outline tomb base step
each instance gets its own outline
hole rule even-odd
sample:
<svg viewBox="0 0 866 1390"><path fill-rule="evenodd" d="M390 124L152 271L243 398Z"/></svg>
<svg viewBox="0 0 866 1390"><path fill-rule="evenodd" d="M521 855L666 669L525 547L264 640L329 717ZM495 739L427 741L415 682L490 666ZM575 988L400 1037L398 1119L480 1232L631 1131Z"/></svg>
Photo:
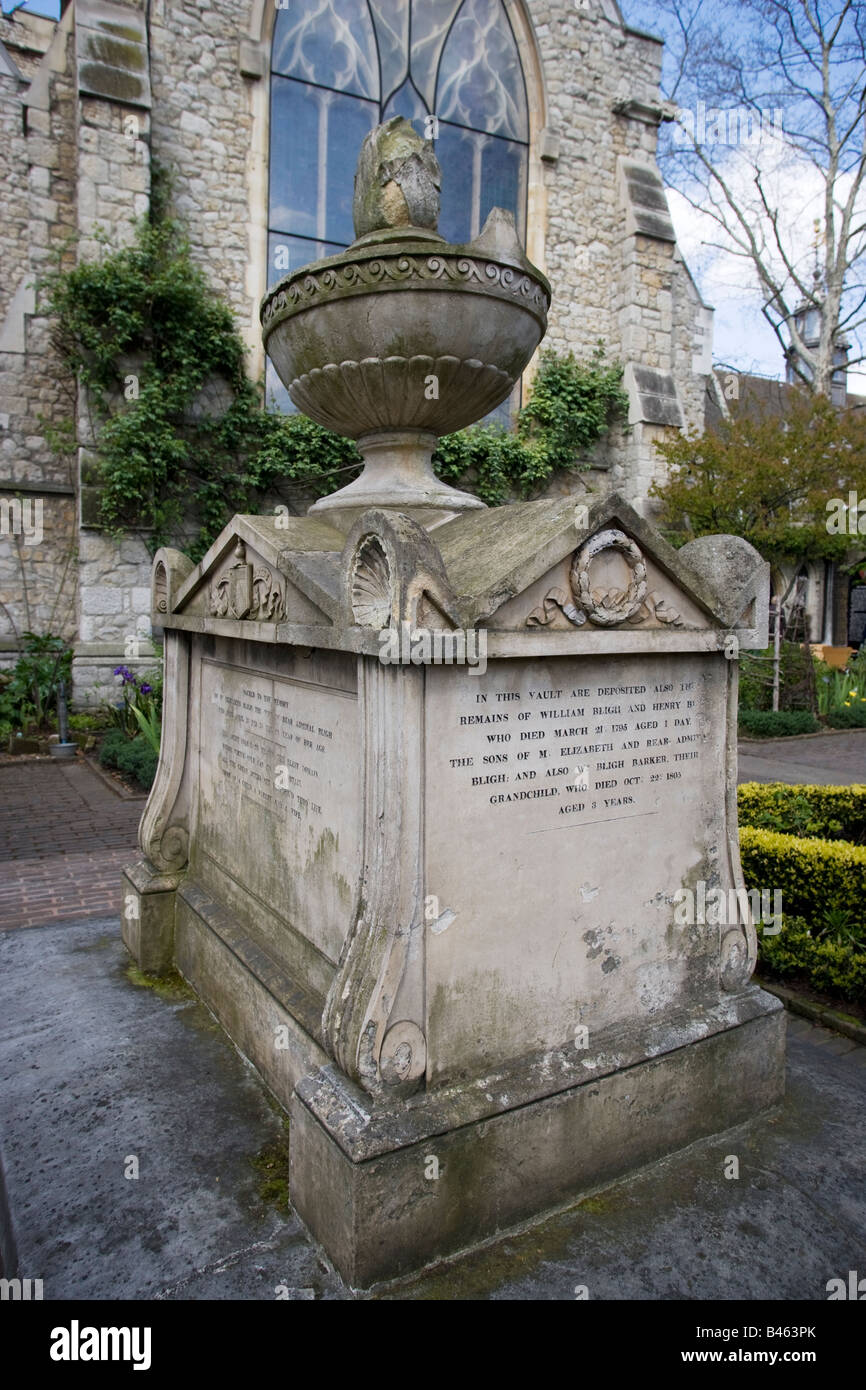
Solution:
<svg viewBox="0 0 866 1390"><path fill-rule="evenodd" d="M537 1068L529 1067L522 1086L519 1071L511 1073L506 1095L494 1087L485 1110L477 1082L421 1096L388 1112L329 1065L301 1080L291 1102L292 1131L290 1189L292 1204L344 1277L356 1289L406 1274L546 1214L658 1159L763 1114L779 1104L784 1095L785 1016L779 1002L754 986L727 1002L727 1016L702 1038L682 1045L680 1028L673 1029L671 1049L658 1051L658 1028L652 1029L651 1055L539 1097Z"/></svg>
<svg viewBox="0 0 866 1390"><path fill-rule="evenodd" d="M324 1001L298 985L255 937L196 885L187 882L177 894L174 949L177 968L214 1015L244 1056L253 1064L280 1103L288 1110L294 1087L301 1078L328 1060L321 1042L321 1018Z"/></svg>

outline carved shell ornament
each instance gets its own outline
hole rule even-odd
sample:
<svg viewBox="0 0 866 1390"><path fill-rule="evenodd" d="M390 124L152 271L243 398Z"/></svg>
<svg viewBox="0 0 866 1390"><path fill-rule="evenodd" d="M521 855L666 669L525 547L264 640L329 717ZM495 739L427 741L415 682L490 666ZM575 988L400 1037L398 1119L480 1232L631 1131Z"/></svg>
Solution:
<svg viewBox="0 0 866 1390"><path fill-rule="evenodd" d="M383 546L377 537L370 535L362 541L354 557L351 579L351 603L354 620L358 625L380 630L389 626L392 612L392 595L391 568Z"/></svg>
<svg viewBox="0 0 866 1390"><path fill-rule="evenodd" d="M569 573L570 594L558 587L549 590L540 604L526 618L526 626L548 626L560 612L573 626L582 626L588 622L601 627L612 627L626 624L636 626L649 621L676 627L683 625L680 615L658 592L648 593L646 564L639 546L621 530L611 528L596 534L574 554ZM626 589L593 587L591 562L606 551L621 553L629 569L629 578Z"/></svg>
<svg viewBox="0 0 866 1390"><path fill-rule="evenodd" d="M165 614L168 610L168 578L165 564L161 561L155 565L153 580L153 606L156 613Z"/></svg>

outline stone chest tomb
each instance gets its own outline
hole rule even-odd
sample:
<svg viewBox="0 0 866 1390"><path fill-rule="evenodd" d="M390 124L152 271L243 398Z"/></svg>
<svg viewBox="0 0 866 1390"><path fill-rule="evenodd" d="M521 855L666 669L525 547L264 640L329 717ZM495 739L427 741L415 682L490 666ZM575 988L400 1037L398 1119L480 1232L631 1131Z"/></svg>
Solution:
<svg viewBox="0 0 866 1390"><path fill-rule="evenodd" d="M547 500L490 509L438 482L428 462L438 434L477 418L505 397L543 334L548 285L525 259L506 217L493 213L476 244L450 248L435 233L439 167L404 123L392 122L368 137L356 186L358 241L348 252L286 277L262 308L269 349L292 394L308 413L357 437L367 466L359 479L300 518L237 516L197 567L175 550L159 551L153 567L153 621L165 629L166 689L161 763L139 834L143 860L127 873L125 940L144 968L159 971L175 962L292 1115L291 1201L347 1279L358 1287L401 1274L561 1204L648 1161L766 1110L781 1099L785 1026L780 1005L752 984L756 931L742 900L736 812L737 650L766 643L768 568L743 540L706 537L675 552L622 497ZM680 922L679 899L721 888L737 906L724 920Z"/></svg>

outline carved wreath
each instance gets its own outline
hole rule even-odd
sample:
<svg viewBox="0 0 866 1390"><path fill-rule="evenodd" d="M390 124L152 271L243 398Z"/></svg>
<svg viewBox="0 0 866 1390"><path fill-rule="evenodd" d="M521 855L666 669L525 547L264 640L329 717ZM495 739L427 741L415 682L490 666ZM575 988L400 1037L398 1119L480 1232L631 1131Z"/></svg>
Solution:
<svg viewBox="0 0 866 1390"><path fill-rule="evenodd" d="M647 593L647 573L643 555L636 543L620 530L608 529L593 536L574 554L569 576L571 595L558 588L549 590L540 606L533 610L526 619L527 626L548 626L559 611L574 625L581 626L589 620L597 626L610 627L627 623L638 624L653 619L670 626L683 626L678 612L667 606L666 601L656 593ZM630 572L627 588L592 589L591 562L605 550L615 550L623 555Z"/></svg>
<svg viewBox="0 0 866 1390"><path fill-rule="evenodd" d="M608 530L599 533L583 545L576 553L572 563L570 580L578 605L595 624L603 626L612 626L626 621L637 613L647 594L646 569L640 549L623 531ZM590 568L593 558L605 550L613 550L621 552L631 572L627 590L611 589L600 593L592 589Z"/></svg>

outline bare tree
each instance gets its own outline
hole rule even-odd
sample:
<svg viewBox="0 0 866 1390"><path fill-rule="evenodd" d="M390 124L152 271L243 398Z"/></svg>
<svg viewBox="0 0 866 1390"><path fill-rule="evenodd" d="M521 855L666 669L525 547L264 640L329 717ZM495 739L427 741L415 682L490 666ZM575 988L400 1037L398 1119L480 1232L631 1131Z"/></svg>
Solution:
<svg viewBox="0 0 866 1390"><path fill-rule="evenodd" d="M708 242L750 266L763 298L763 310L798 378L818 392L829 395L837 352L847 343L849 366L862 362L866 298L866 4L858 0L648 0L624 0L627 19L661 34L666 40L663 85L670 128L660 143L659 159L667 182L718 227L718 240ZM812 188L815 235L812 248L804 237L803 212Z"/></svg>

